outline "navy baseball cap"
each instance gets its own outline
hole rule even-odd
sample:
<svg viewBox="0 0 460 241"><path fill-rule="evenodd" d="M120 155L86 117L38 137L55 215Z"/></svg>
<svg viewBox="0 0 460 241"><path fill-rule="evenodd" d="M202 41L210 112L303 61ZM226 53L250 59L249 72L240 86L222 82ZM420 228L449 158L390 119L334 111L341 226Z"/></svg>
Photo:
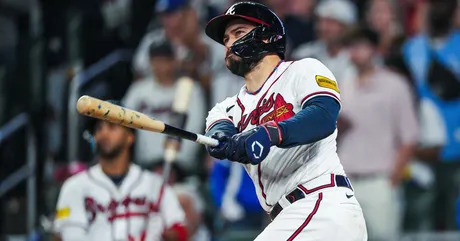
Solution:
<svg viewBox="0 0 460 241"><path fill-rule="evenodd" d="M173 57L174 55L174 51L172 46L166 38L165 36L159 37L161 36L157 36L152 43L149 48L149 54L150 58L160 56L169 57Z"/></svg>
<svg viewBox="0 0 460 241"><path fill-rule="evenodd" d="M172 13L184 8L185 6L186 8L189 4L189 0L158 0L156 6L156 12L161 13Z"/></svg>

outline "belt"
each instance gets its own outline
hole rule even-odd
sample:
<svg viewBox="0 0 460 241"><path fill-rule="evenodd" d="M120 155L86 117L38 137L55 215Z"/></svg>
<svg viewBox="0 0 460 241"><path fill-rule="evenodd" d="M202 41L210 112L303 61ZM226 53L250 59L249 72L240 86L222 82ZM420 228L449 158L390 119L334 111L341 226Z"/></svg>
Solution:
<svg viewBox="0 0 460 241"><path fill-rule="evenodd" d="M291 204L301 199L305 198L305 196L312 193L325 188L334 187L346 187L352 190L354 190L353 189L350 182L347 177L341 175L337 175L331 174L331 183L315 187L315 188L308 189L301 185L299 185L296 189L285 196L286 200ZM274 206L269 214L271 220L274 220L277 215L283 210L283 208L280 203L279 201L278 203L274 205Z"/></svg>

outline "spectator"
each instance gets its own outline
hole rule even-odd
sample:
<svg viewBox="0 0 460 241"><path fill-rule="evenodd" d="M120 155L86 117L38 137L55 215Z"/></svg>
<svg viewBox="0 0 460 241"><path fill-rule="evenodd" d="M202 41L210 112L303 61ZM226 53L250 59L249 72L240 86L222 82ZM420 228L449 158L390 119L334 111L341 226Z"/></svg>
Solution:
<svg viewBox="0 0 460 241"><path fill-rule="evenodd" d="M312 57L317 59L324 63L332 72L340 83L347 71L351 71L351 65L348 54L342 49L341 42L341 38L350 26L356 22L356 10L354 5L348 0L325 0L320 2L315 11L318 18L317 23L317 34L318 40L312 43L307 43L302 45L295 49L292 55L294 59L300 59L308 57Z"/></svg>
<svg viewBox="0 0 460 241"><path fill-rule="evenodd" d="M81 53L83 58L83 63L85 68L90 66L115 50L125 47L128 42L127 36L125 35L127 26L129 25L130 18L129 10L123 7L128 5L128 0L114 0L110 1L100 0L81 0L79 1L73 1L73 8L81 14L81 28L79 34L81 35L77 44L83 46Z"/></svg>
<svg viewBox="0 0 460 241"><path fill-rule="evenodd" d="M214 203L219 210L220 215L229 230L253 230L258 231L262 230L267 221L267 216L260 205L255 192L255 188L250 177L242 165L225 160L214 161L210 177L211 195Z"/></svg>
<svg viewBox="0 0 460 241"><path fill-rule="evenodd" d="M148 48L155 39L160 36L165 36L172 45L175 54L180 66L179 70L184 74L191 76L195 79L200 82L207 94L210 88L212 73L218 70L225 68L224 61L224 52L222 47L217 44L211 42L201 31L196 10L191 7L188 0L162 0L157 3L156 9L159 15L160 25L159 27L154 28L145 35L138 48L134 60L134 68L137 75L145 77L152 74L149 65Z"/></svg>
<svg viewBox="0 0 460 241"><path fill-rule="evenodd" d="M186 179L186 172L173 161L168 183L177 194L179 202L185 213L186 223L190 241L210 241L210 233L206 226L203 224L204 219L205 207L204 201L199 195L199 191L192 181ZM161 175L163 174L163 170L164 160L162 159L154 162L155 164L152 170Z"/></svg>
<svg viewBox="0 0 460 241"><path fill-rule="evenodd" d="M313 41L315 37L313 21L310 12L314 4L314 0L300 0L301 4L294 2L287 2L284 0L265 0L266 5L270 7L282 20L286 29L289 52L296 48L300 45L307 42ZM291 10L294 8L297 10L296 14ZM303 16L299 14L304 14Z"/></svg>
<svg viewBox="0 0 460 241"><path fill-rule="evenodd" d="M8 99L6 98L9 94L8 95L8 90L12 88L11 85L14 81L11 81L13 72L16 67L17 57L16 48L18 41L18 32L16 24L13 19L8 16L0 11L0 34L5 37L0 38L0 124L6 123L7 108L6 108ZM0 8L2 7L0 4Z"/></svg>
<svg viewBox="0 0 460 241"><path fill-rule="evenodd" d="M348 38L350 57L357 70L357 76L343 80L341 93L343 105L338 128L341 136L338 148L338 152L348 176L353 184L357 198L362 207L368 228L369 240L388 241L398 240L400 225L400 202L398 198L398 188L403 178L405 168L412 156L417 139L418 125L409 87L404 79L395 73L383 67L378 66L374 61L379 43L378 35L370 29L360 28L351 32ZM347 123L348 128L344 128L343 123Z"/></svg>
<svg viewBox="0 0 460 241"><path fill-rule="evenodd" d="M406 196L405 225L405 229L412 232L417 231L428 231L434 229L433 215L435 210L434 207L434 198L436 194L435 189L433 164L437 162L437 158L423 153L432 152L438 153L444 146L446 139L442 117L433 101L426 97L419 100L419 110L420 136L415 153L415 159L410 163L409 174L410 182L407 183L405 192Z"/></svg>
<svg viewBox="0 0 460 241"><path fill-rule="evenodd" d="M402 27L400 22L398 18L398 8L395 1L391 0L372 0L369 5L367 12L367 21L371 29L372 29L378 33L380 37L380 44L378 50L381 55L386 56L388 53L391 46L397 37L402 34Z"/></svg>
<svg viewBox="0 0 460 241"><path fill-rule="evenodd" d="M319 0L291 0L290 4L290 8L289 10L290 14L291 14L300 18L307 19L313 18L313 15L314 9L318 1Z"/></svg>
<svg viewBox="0 0 460 241"><path fill-rule="evenodd" d="M426 0L401 0L397 2L399 2L401 6L402 12L401 16L402 18L404 30L405 33L410 36L420 33L422 31L424 23L425 22L423 18L423 13L426 9L426 3L425 5Z"/></svg>
<svg viewBox="0 0 460 241"><path fill-rule="evenodd" d="M456 12L454 25L456 30L460 30L460 4L457 5L457 10Z"/></svg>
<svg viewBox="0 0 460 241"><path fill-rule="evenodd" d="M152 44L150 50L150 59L151 69L156 73L152 76L136 82L129 88L123 101L127 107L147 114L159 120L167 122L170 118L171 113L171 108L176 89L176 81L180 76L176 75L177 66L172 47L165 38L158 37ZM135 158L140 164L147 165L151 165L153 160L163 157L164 150L163 146L166 139L166 135L160 135L146 131L139 131L137 141L135 147ZM205 117L205 102L202 90L197 84L191 97L187 121L185 127L187 130L198 133L202 131ZM181 147L181 149L178 155L178 160L196 160L201 146L189 141L183 141ZM194 172L201 166L196 161L179 162L187 171Z"/></svg>
<svg viewBox="0 0 460 241"><path fill-rule="evenodd" d="M456 229L455 212L455 204L460 188L460 179L456 178L460 175L460 125L459 121L460 117L460 45L460 32L453 27L455 13L458 5L457 0L429 0L426 15L426 31L412 38L405 44L403 52L405 60L412 75L420 98L432 101L439 111L442 118L444 133L446 138L445 145L422 148L416 152L418 158L425 161L442 160L436 165L437 201L437 209L439 228L451 230Z"/></svg>

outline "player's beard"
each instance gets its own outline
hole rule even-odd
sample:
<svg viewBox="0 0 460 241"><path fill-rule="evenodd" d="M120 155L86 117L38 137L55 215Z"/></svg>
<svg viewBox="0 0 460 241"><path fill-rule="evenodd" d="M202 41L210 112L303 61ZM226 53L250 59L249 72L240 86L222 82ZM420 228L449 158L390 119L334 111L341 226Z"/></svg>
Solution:
<svg viewBox="0 0 460 241"><path fill-rule="evenodd" d="M259 62L263 57L264 56L260 56L248 59L244 59L236 56L237 55L235 55L227 57L228 61L227 67L232 73L236 75L244 78L246 74L248 74Z"/></svg>
<svg viewBox="0 0 460 241"><path fill-rule="evenodd" d="M101 147L99 143L96 145L96 149L99 156L103 159L109 161L114 160L120 155L124 148L124 143L120 143L114 147L110 149L105 149Z"/></svg>

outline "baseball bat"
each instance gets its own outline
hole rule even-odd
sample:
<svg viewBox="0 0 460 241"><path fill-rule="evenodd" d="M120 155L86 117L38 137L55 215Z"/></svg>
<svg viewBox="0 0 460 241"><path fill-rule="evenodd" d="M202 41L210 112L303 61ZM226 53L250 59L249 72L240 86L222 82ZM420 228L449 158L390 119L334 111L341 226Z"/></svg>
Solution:
<svg viewBox="0 0 460 241"><path fill-rule="evenodd" d="M85 95L79 98L76 105L77 110L80 114L99 119L131 128L150 131L160 133L167 134L199 143L210 146L218 146L218 140L199 134L190 132L167 124L163 122L150 117L142 113L92 97Z"/></svg>
<svg viewBox="0 0 460 241"><path fill-rule="evenodd" d="M171 123L175 123L176 127L185 128L187 113L191 96L194 86L193 80L188 77L181 77L178 81L173 102L172 107L172 114ZM180 147L180 143L174 140L168 139L166 142L164 156L165 162L163 166L163 179L166 184L168 181L171 169L172 162L174 162L176 158L178 151Z"/></svg>

